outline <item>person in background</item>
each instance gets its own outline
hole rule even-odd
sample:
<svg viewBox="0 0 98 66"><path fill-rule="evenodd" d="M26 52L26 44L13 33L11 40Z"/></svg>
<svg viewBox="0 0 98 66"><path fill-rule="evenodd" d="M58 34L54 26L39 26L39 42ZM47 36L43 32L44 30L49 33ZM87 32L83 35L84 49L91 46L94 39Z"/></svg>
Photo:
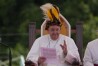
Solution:
<svg viewBox="0 0 98 66"><path fill-rule="evenodd" d="M33 44L33 47L32 45L31 49L28 54L26 59L26 63L27 61L31 61L31 64L35 64L35 66L45 66L43 65L44 63L47 59L44 57L40 56L40 48L43 47L48 48L52 48L56 50L57 57L59 62L59 66L68 66L79 65L80 61L80 57L78 51L78 49L73 39L67 36L60 34L60 30L61 30L62 23L60 19L61 18L63 18L59 15L60 13L58 7L49 3L42 5L41 8L43 11L45 15L46 25L45 30L47 30L48 34L46 35L40 36L42 37L37 38Z"/></svg>
<svg viewBox="0 0 98 66"><path fill-rule="evenodd" d="M98 66L98 39L96 39L88 43L86 48L84 56L83 61L84 66Z"/></svg>

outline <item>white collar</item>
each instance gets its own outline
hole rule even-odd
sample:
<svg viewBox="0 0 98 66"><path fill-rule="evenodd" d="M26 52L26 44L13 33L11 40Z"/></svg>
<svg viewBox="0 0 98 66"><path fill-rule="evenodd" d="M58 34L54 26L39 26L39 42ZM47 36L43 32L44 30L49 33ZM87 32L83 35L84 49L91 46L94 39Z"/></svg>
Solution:
<svg viewBox="0 0 98 66"><path fill-rule="evenodd" d="M60 34L58 38L58 39L54 40L52 40L50 35L49 33L49 38L48 36L49 41L58 41L59 40Z"/></svg>

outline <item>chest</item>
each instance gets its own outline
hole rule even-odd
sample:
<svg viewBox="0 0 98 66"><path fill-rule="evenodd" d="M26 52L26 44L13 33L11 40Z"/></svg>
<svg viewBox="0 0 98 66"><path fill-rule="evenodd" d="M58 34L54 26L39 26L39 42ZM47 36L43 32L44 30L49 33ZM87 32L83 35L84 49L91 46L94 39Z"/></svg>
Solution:
<svg viewBox="0 0 98 66"><path fill-rule="evenodd" d="M42 42L41 40L40 45L40 47L51 48L57 49L56 50L57 54L61 54L63 51L60 45L62 44L63 46L64 42L64 39L60 40L54 41L45 40ZM68 50L72 49L71 48L70 44L67 40L66 43L66 45Z"/></svg>

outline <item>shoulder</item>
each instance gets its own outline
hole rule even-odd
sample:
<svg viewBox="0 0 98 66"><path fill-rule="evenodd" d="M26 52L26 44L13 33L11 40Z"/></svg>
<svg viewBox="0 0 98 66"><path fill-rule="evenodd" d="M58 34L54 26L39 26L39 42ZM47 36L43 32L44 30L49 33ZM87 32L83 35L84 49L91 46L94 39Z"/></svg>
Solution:
<svg viewBox="0 0 98 66"><path fill-rule="evenodd" d="M66 39L64 40L68 40L72 41L74 40L70 37L60 34L60 37Z"/></svg>
<svg viewBox="0 0 98 66"><path fill-rule="evenodd" d="M44 35L40 37L35 40L36 41L41 41L47 39L49 35Z"/></svg>
<svg viewBox="0 0 98 66"><path fill-rule="evenodd" d="M96 40L93 40L89 42L88 43L87 47L92 47L98 45L98 39L94 39Z"/></svg>
<svg viewBox="0 0 98 66"><path fill-rule="evenodd" d="M98 39L97 39L90 41L89 44L92 44L98 42Z"/></svg>

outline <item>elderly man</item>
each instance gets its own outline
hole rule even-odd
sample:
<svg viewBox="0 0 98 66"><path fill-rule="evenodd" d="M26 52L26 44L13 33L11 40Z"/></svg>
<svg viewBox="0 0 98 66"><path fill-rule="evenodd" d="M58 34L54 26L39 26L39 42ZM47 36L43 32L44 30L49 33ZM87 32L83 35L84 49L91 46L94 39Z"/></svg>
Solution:
<svg viewBox="0 0 98 66"><path fill-rule="evenodd" d="M48 66L66 66L79 65L80 61L79 52L78 54L78 49L75 44L75 43L72 38L68 37L64 35L60 34L61 26L62 26L62 22L59 21L62 21L58 18L60 18L59 13L58 7L57 7L53 5L48 3L49 4L46 4L41 7L43 10L43 11L48 18L46 18L46 25L45 29L47 30L48 34L40 37L37 39L35 41L30 51L27 56L27 60L31 60L34 64L41 66L44 66L46 64ZM40 51L42 47L47 48L53 49L56 50L56 54L58 63L55 65L50 65L47 63L44 62L47 61L47 58L40 55ZM53 62L55 62L54 60ZM46 10L47 9L49 10Z"/></svg>

